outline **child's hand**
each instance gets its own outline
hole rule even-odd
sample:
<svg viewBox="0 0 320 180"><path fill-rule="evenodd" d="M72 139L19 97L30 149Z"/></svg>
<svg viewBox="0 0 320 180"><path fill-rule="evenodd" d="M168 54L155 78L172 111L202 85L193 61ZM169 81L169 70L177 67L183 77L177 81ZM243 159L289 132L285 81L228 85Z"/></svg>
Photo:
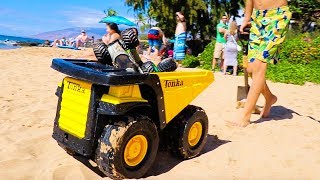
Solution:
<svg viewBox="0 0 320 180"><path fill-rule="evenodd" d="M244 34L244 28L246 27L247 23L245 22L243 22L242 25L241 25L239 30L241 34Z"/></svg>

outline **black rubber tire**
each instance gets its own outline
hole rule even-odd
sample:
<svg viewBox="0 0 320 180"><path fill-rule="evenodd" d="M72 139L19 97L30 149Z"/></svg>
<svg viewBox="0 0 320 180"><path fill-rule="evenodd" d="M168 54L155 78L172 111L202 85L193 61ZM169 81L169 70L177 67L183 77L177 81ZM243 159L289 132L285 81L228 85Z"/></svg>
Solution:
<svg viewBox="0 0 320 180"><path fill-rule="evenodd" d="M138 36L136 34L134 30L134 28L129 28L121 32L121 36L123 41L128 49L135 49L139 44Z"/></svg>
<svg viewBox="0 0 320 180"><path fill-rule="evenodd" d="M168 140L166 140L166 144L168 145L170 150L175 154L179 156L183 159L189 159L198 156L201 152L207 140L208 130L208 118L204 110L200 107L189 105L170 122L168 126L165 131L166 131L166 135L165 135ZM195 146L191 146L188 141L188 137L189 131L191 127L195 122L200 122L202 126L202 133L199 141Z"/></svg>
<svg viewBox="0 0 320 180"><path fill-rule="evenodd" d="M177 65L175 61L171 58L168 58L163 60L157 65L159 66L157 66L160 72L171 72L176 70L177 69Z"/></svg>
<svg viewBox="0 0 320 180"><path fill-rule="evenodd" d="M154 63L150 61L146 61L148 62L143 63L141 66L142 71L146 73L150 73L155 72L153 65L154 67Z"/></svg>
<svg viewBox="0 0 320 180"><path fill-rule="evenodd" d="M114 179L131 178L139 178L143 176L149 169L152 166L156 156L159 144L159 138L156 126L151 121L147 116L137 115L132 116L126 116L122 117L121 121L112 125L106 125L104 129L98 142L98 146L96 152L96 162L100 170L107 176ZM137 165L133 167L128 165L127 164L124 159L124 150L128 141L135 135L142 135L146 138L148 143L148 147L147 152L143 160Z"/></svg>
<svg viewBox="0 0 320 180"><path fill-rule="evenodd" d="M108 46L102 42L98 42L100 43L95 43L93 47L93 50L96 57L98 61L99 62L103 64L113 66L112 61L112 59L108 51Z"/></svg>

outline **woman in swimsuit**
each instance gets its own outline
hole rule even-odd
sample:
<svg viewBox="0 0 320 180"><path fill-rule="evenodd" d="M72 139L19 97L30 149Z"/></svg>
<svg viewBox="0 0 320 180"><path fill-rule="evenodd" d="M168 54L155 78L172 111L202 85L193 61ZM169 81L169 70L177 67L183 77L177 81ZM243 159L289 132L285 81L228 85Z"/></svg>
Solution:
<svg viewBox="0 0 320 180"><path fill-rule="evenodd" d="M118 28L117 24L113 23L107 23L106 26L106 30L108 34L107 34L102 37L102 41L107 45L108 45L113 42L117 40L121 39L120 32L119 28Z"/></svg>

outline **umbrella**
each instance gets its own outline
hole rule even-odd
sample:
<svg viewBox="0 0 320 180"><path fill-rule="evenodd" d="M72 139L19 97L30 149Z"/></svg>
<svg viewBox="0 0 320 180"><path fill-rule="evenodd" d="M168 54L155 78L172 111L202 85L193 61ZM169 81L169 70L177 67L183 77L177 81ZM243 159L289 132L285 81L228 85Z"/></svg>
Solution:
<svg viewBox="0 0 320 180"><path fill-rule="evenodd" d="M115 23L119 25L121 24L129 26L135 26L136 24L129 20L121 16L109 16L104 18L100 21L98 22L101 23Z"/></svg>

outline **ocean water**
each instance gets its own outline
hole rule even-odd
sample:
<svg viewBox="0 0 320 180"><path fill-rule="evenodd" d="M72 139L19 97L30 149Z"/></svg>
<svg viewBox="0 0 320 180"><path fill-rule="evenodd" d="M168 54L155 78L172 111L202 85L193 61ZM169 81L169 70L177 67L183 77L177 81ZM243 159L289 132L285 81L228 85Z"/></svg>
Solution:
<svg viewBox="0 0 320 180"><path fill-rule="evenodd" d="M18 46L14 46L9 43L6 43L5 40L9 40L9 42L31 42L44 43L44 40L36 39L32 38L20 37L12 36L0 35L0 49L12 49L19 48Z"/></svg>
<svg viewBox="0 0 320 180"><path fill-rule="evenodd" d="M4 44L0 42L0 49L14 49L21 48L19 46L15 46Z"/></svg>

